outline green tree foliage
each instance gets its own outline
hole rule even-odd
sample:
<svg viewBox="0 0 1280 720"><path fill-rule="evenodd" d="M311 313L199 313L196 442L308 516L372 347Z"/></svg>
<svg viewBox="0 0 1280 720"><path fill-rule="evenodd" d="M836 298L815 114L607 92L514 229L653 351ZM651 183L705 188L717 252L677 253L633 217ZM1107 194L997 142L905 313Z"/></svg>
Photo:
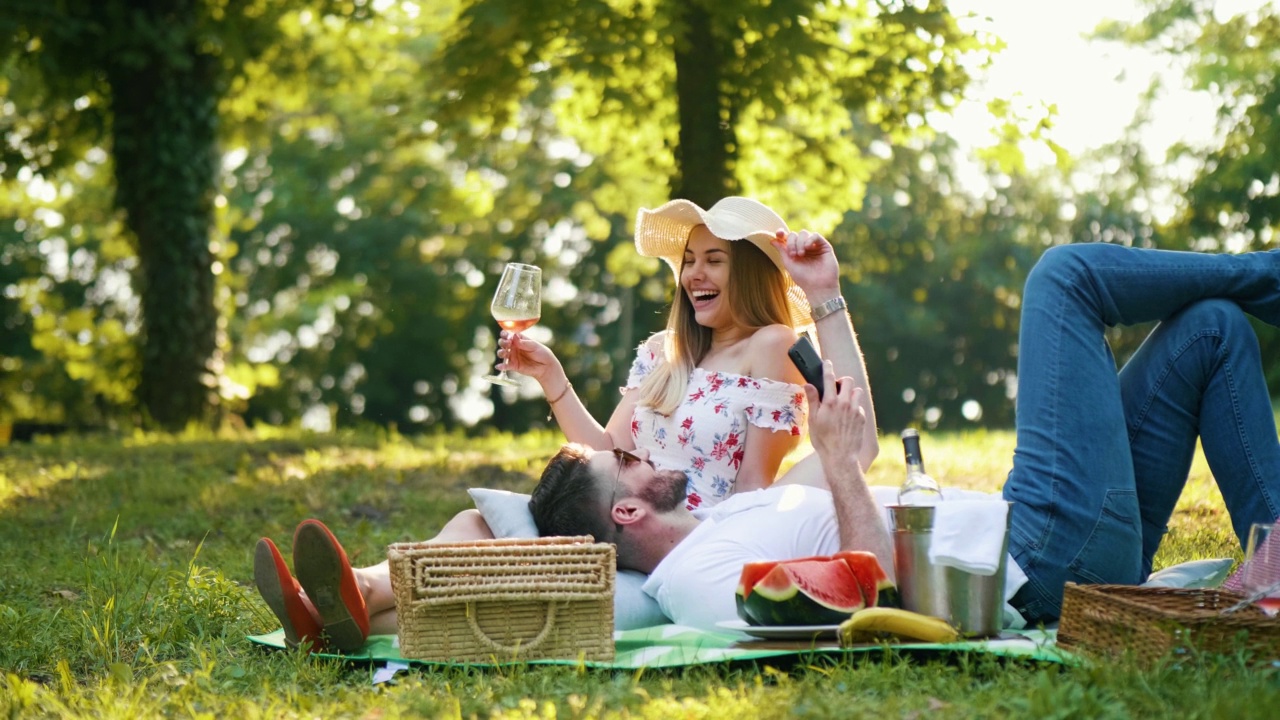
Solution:
<svg viewBox="0 0 1280 720"><path fill-rule="evenodd" d="M257 390L249 412L279 420L310 406L331 405L341 421L359 417L411 427L454 420L458 408L451 405L493 358L487 300L503 262L515 259L544 265L549 289L542 325L556 334L557 350L596 413L611 409L635 344L662 325L661 312L671 291L670 275L655 262L638 260L628 246L627 221L638 205L664 200L662 182L677 170L664 136L683 124L676 115L672 39L660 39L670 10L640 5L628 12L588 3L577 9L523 4L469 3L456 18L444 11L426 22L392 22L399 32L355 37L342 29L304 28L300 40L324 48L308 71L308 87L326 89L294 104L276 88L263 107L267 139L236 169L236 187L231 192L235 277L243 277L235 303L246 310L230 321L249 364L271 361L282 375L276 388ZM824 97L817 81L811 89L755 66L747 73L755 79L743 102L759 89L775 109ZM518 402L493 389L494 425L525 428L546 413L541 401ZM838 131L873 103L865 97L860 106L834 104L803 110L835 117L817 129L856 155L856 142ZM747 19L718 18L718 24L764 47L799 35L768 42L748 27L759 7L737 8ZM905 45L931 36L886 20L883 35L911 34ZM770 32L805 26L784 7ZM735 167L777 166L760 152ZM332 87L324 78L348 78L354 73L368 82ZM580 44L540 56L542 42ZM579 38L562 38L563 18L572 18ZM808 131L797 118L777 121L801 136ZM441 28L447 41L439 58L431 52ZM903 107L922 113L930 101L919 98ZM807 45L813 52L833 35L819 35ZM929 26L954 31L953 25L932 18ZM848 187L839 187L840 203L850 202ZM652 99L664 112L640 109ZM412 191L391 180L408 176ZM918 10L897 9L923 23ZM939 52L929 62L952 61ZM316 257L329 269L314 272ZM833 212L808 205L819 216Z"/></svg>
<svg viewBox="0 0 1280 720"><path fill-rule="evenodd" d="M526 3L519 0L474 0L465 6L443 52L440 92L443 118L484 119L500 128L517 116L529 89L549 74L567 89L555 107L561 128L611 168L612 183L594 194L593 203L607 212L633 213L637 204L650 204L674 195L705 203L739 192L761 198L818 226L828 225L859 200L866 179L878 161L865 155L852 123L859 117L903 140L920 132L927 111L950 106L969 79L961 59L986 47L959 28L943 2L866 1L830 4L799 0L763 3L647 0L626 4L579 0Z"/></svg>
<svg viewBox="0 0 1280 720"><path fill-rule="evenodd" d="M1280 180L1275 159L1280 147L1280 127L1276 110L1280 103L1280 64L1276 48L1280 46L1280 15L1270 3L1250 12L1229 16L1215 10L1215 4L1206 0L1147 0L1148 15L1136 24L1110 23L1099 29L1099 36L1143 45L1188 63L1187 76L1193 88L1204 93L1205 101L1216 104L1220 142L1208 147L1176 146L1171 159L1194 163L1198 169L1182 194L1181 214L1173 223L1177 233L1200 249L1243 250L1271 244L1280 216Z"/></svg>
<svg viewBox="0 0 1280 720"><path fill-rule="evenodd" d="M862 209L850 212L831 237L844 259L844 282L877 400L877 421L883 429L896 430L911 424L954 427L975 423L997 426L1012 425L1012 392L1016 389L1017 333L1022 282L1042 249L1063 238L1057 198L1044 190L1045 182L1031 176L991 174L1004 180L981 199L957 191L956 149L952 140L943 137L919 150L899 147L883 170L873 177ZM1041 229L1044 235L1027 236L1032 227Z"/></svg>
<svg viewBox="0 0 1280 720"><path fill-rule="evenodd" d="M1174 197L1178 199L1176 215L1160 229L1158 244L1165 247L1232 252L1277 248L1276 231L1280 221L1280 96L1280 13L1270 2L1234 15L1220 10L1207 0L1146 0L1147 15L1136 23L1106 23L1099 30L1097 35L1147 47L1185 63L1187 80L1216 108L1217 140L1204 146L1184 144L1174 147L1167 162L1195 169L1189 179L1177 178L1171 183ZM1264 331L1260 335L1263 358L1280 358L1280 337ZM1273 389L1280 388L1280 363L1272 363L1267 372Z"/></svg>
<svg viewBox="0 0 1280 720"><path fill-rule="evenodd" d="M85 156L89 148L102 145L110 150L114 175L114 205L121 211L138 259L133 281L142 304L137 396L148 415L163 426L174 427L206 417L221 364L216 352L217 317L210 236L215 189L219 98L242 65L272 43L279 18L295 8L249 0L87 0L56 3L16 0L6 3L0 28L0 54L8 102L0 119L6 139L0 158L0 176L9 179L49 175Z"/></svg>
<svg viewBox="0 0 1280 720"><path fill-rule="evenodd" d="M196 3L171 38L153 29L128 39L114 22L148 26L159 5L77 5L70 24L57 29L33 2L15 6L12 36L37 54L8 53L6 124L20 141L5 146L11 217L51 208L23 195L32 177L59 188L55 205L77 205L58 225L19 220L6 247L6 321L15 332L5 354L26 397L53 400L18 414L90 418L86 410L126 407L132 395L148 396L148 359L183 345L200 361L199 389L249 417L285 422L320 407L345 423L361 418L413 428L465 419L459 397L488 393L496 425L516 429L543 422L545 405L480 386L474 378L492 362L493 330L486 304L503 262L520 260L545 266L549 286L543 321L582 395L599 415L611 409L635 344L660 327L673 284L666 269L630 250L629 221L636 208L665 200L668 186L696 187L704 204L729 191L759 192L800 224L822 228L860 200L862 183L883 159L862 153L868 136L903 141L918 136L926 111L949 105L968 78L956 59L981 46L961 33L942 5L875 3L833 8L814 4L553 4L384 5L374 22L355 22L300 1L263 10L250 4ZM150 232L173 257L150 256L135 223L185 213L190 233ZM73 38L120 35L102 50L75 55L73 72L61 66ZM216 308L173 332L148 332L161 317L192 318L192 305ZM180 83L159 75L133 87L124 73L158 73L203 72ZM79 273L65 279L49 257L78 256ZM148 266L179 287L157 294ZM120 273L133 274L138 292L120 291ZM161 143L136 143L146 133L169 133ZM117 117L128 106L157 110ZM211 318L219 344L208 349ZM180 182L190 193L160 191Z"/></svg>
<svg viewBox="0 0 1280 720"><path fill-rule="evenodd" d="M252 118L252 130L232 142L227 183L231 312L227 319L229 335L239 340L228 362L230 381L252 400L242 406L250 417L286 422L309 410L329 408L340 423L364 419L412 430L469 418L463 403L493 403L496 426L527 428L546 406L493 393L478 378L492 362L495 330L487 305L505 261L535 262L547 270L543 324L573 340L558 348L573 374L605 379L617 373L612 353L602 353L595 327L618 315L618 301L598 291L614 281L605 256L622 239L625 218L600 214L580 197L598 173L578 146L556 133L549 83L532 88L520 124L471 143L442 142L439 124L420 87L440 31L437 16L400 14L392 7L376 22L355 29L343 23L299 23L290 27L291 42L312 57L297 85L281 84L269 75L280 58L268 56L252 73L234 111Z"/></svg>
<svg viewBox="0 0 1280 720"><path fill-rule="evenodd" d="M573 215L597 244L565 277L589 298L613 295L594 316L576 307L581 326L561 337L587 340L589 353L561 343L557 351L569 354L570 375L592 368L597 379L602 368L588 358L609 358L605 392L580 387L598 413L610 409L634 344L661 325L660 311L673 287L663 267L634 258L623 221L640 206L653 206L675 195L707 204L737 191L767 200L797 225L829 230L846 210L859 204L867 178L884 161L863 151L869 140L884 135L897 144L927 134L925 113L950 107L969 78L959 61L991 47L962 31L942 3L862 2L832 5L809 2L642 2L625 5L573 0L534 4L501 0L467 1L448 34L431 87L443 136L460 148L487 143L506 128L523 126L539 88L551 88L556 129L579 147L590 163L572 175L580 199ZM609 234L591 231L602 218L608 219Z"/></svg>
<svg viewBox="0 0 1280 720"><path fill-rule="evenodd" d="M49 174L47 179L0 185L0 216L15 218L0 227L0 419L38 420L47 423L99 426L118 420L120 409L133 405L137 363L133 338L138 332L137 304L128 286L136 261L133 249L125 240L111 208L112 193L109 164L101 150L72 166Z"/></svg>
<svg viewBox="0 0 1280 720"><path fill-rule="evenodd" d="M1128 144L1109 149L1107 159L1059 157L1061 168L1031 175L1017 150L1020 140L1049 142L1050 124L993 108L1003 121L996 146L984 154L990 187L976 198L961 191L952 142L932 136L926 116L951 104L968 78L959 61L992 46L960 32L943 6L921 3L601 3L555 0L549 5L493 0L422 5L381 2L378 13L299 0L253 15L248 4L202 4L200 51L214 56L217 112L208 165L182 165L213 179L199 209L215 333L201 390L246 419L286 423L319 411L344 424L368 421L414 430L471 421L491 411L490 425L519 431L545 423L546 405L537 392L510 393L478 380L494 361L494 325L487 306L504 262L532 262L544 267L546 297L538 333L552 341L580 393L600 418L612 409L636 344L661 326L674 283L665 265L636 256L628 229L637 207L660 204L674 188L706 203L732 190L762 197L797 226L828 232L845 261L845 283L876 387L882 427L1011 423L1021 282L1043 247L1067 241L1166 243L1146 210L1152 168ZM9 53L2 74L8 99L0 108L7 135L0 232L1 389L10 415L97 422L130 405L144 379L143 323L153 310L127 280L144 289L146 259L123 198L155 180L134 175L130 191L120 190L114 95L104 70L21 72L32 60ZM1101 182L1081 188L1067 181L1091 162ZM242 38L229 31L232 16L253 31ZM130 154L133 174L150 161Z"/></svg>

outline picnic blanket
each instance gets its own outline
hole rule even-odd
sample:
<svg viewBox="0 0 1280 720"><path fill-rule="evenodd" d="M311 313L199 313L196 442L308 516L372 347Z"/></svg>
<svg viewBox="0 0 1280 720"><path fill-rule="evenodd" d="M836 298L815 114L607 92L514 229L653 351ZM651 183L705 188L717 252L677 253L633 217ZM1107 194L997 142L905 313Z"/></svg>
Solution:
<svg viewBox="0 0 1280 720"><path fill-rule="evenodd" d="M794 641L752 640L733 632L711 632L672 624L615 632L616 657L612 662L547 659L514 661L495 657L491 663L437 663L402 658L395 635L372 635L360 652L345 654L316 653L318 657L336 658L354 662L401 663L411 666L445 666L494 667L517 664L540 665L566 665L605 669L636 670L644 668L673 668L697 665L816 655L841 656L883 651L886 646L870 644L841 648L835 640ZM904 643L887 646L897 651L914 654L982 653L1000 657L1073 664L1076 657L1056 648L1056 630L1029 630L1005 631L998 638L941 644L929 643ZM253 642L266 647L285 648L283 629L273 633L248 637Z"/></svg>

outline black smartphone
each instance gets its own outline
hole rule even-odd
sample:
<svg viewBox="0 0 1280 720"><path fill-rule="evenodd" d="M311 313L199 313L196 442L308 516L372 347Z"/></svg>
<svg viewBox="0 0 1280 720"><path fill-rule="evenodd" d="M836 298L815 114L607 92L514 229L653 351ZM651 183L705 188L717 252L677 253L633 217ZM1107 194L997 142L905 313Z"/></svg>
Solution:
<svg viewBox="0 0 1280 720"><path fill-rule="evenodd" d="M821 358L807 335L801 335L788 351L789 356L807 382L816 388L819 400L822 399L824 390L823 365Z"/></svg>

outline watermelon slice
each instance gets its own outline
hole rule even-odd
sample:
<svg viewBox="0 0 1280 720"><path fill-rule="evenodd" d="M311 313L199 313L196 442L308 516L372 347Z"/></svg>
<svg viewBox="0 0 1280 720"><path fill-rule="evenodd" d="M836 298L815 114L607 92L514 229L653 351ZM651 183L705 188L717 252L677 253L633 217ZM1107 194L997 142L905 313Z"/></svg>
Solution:
<svg viewBox="0 0 1280 720"><path fill-rule="evenodd" d="M753 562L744 564L739 583L736 589L735 598L736 609L740 618L746 622L753 625L758 624L750 617L745 608L745 601L751 590L757 583L779 564L783 562L801 562L811 560L829 560L824 556L815 556L793 560L777 561L779 560Z"/></svg>
<svg viewBox="0 0 1280 720"><path fill-rule="evenodd" d="M855 612L866 606L858 580L848 563L842 560L824 559L806 559L778 563L744 593L744 610L753 625L814 625L837 624L847 619Z"/></svg>
<svg viewBox="0 0 1280 720"><path fill-rule="evenodd" d="M751 590L759 581L782 561L763 561L744 564L740 580L735 593L735 602L738 616L749 624L756 624L746 611L745 601Z"/></svg>
<svg viewBox="0 0 1280 720"><path fill-rule="evenodd" d="M866 551L842 551L834 554L833 559L844 560L850 567L858 579L860 587L869 607L900 607L900 596L895 584L890 580L874 554Z"/></svg>

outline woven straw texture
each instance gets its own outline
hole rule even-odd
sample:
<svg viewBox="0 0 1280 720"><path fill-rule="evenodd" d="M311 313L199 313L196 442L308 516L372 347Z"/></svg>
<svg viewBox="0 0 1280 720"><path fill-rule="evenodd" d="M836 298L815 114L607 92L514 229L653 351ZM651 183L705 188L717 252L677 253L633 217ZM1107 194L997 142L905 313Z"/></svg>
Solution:
<svg viewBox="0 0 1280 720"><path fill-rule="evenodd" d="M432 661L483 662L542 659L578 659L608 661L614 658L613 607L616 570L614 545L594 542L588 537L477 541L464 543L400 543L389 546L388 557L393 590L396 600L400 653L407 658Z"/></svg>
<svg viewBox="0 0 1280 720"><path fill-rule="evenodd" d="M1065 588L1062 612L1057 638L1058 646L1091 655L1120 656L1130 654L1141 663L1148 665L1171 653L1201 652L1227 654L1243 650L1250 652L1254 662L1269 662L1280 658L1280 618L1271 618L1258 608L1249 606L1227 616L1221 613L1243 598L1234 593L1211 589L1146 588L1114 585L1078 585L1069 582Z"/></svg>

